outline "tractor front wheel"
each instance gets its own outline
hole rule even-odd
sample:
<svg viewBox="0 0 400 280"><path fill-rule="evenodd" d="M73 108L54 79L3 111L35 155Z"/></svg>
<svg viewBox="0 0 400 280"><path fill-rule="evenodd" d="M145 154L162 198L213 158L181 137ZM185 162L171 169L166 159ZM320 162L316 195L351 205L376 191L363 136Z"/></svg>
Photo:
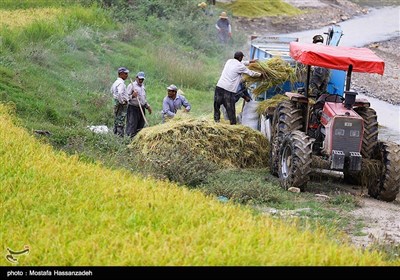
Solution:
<svg viewBox="0 0 400 280"><path fill-rule="evenodd" d="M278 104L278 105L274 112L271 130L271 136L270 143L269 164L271 175L278 176L279 151L282 141L283 135L292 131L297 130L301 130L303 126L302 120L303 118L301 109L297 108L296 103L289 100L285 100Z"/></svg>
<svg viewBox="0 0 400 280"><path fill-rule="evenodd" d="M296 130L286 135L283 139L279 154L279 166L278 170L280 186L286 190L287 190L291 187L298 187L302 192L310 179L312 156L312 142L311 138L301 131Z"/></svg>
<svg viewBox="0 0 400 280"><path fill-rule="evenodd" d="M376 148L378 144L378 126L377 115L375 110L371 108L360 107L353 109L364 119L364 133L362 143L361 153L363 158L372 158Z"/></svg>

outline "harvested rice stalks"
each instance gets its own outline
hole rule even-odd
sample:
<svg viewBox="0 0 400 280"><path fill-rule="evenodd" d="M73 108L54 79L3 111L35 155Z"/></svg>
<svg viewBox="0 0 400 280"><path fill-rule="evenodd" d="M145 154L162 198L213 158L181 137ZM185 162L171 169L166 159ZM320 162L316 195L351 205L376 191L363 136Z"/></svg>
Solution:
<svg viewBox="0 0 400 280"><path fill-rule="evenodd" d="M259 132L248 127L240 125L231 125L219 123L204 119L196 119L186 116L183 118L174 118L164 124L143 128L136 136L129 147L136 151L140 151L144 157L151 156L155 157L164 151L184 151L199 155L210 161L215 163L222 167L242 168L253 167L267 166L268 162L268 141L266 137Z"/></svg>
<svg viewBox="0 0 400 280"><path fill-rule="evenodd" d="M253 83L257 83L257 87L253 91L254 96L258 96L270 88L278 85L288 81L292 83L296 81L296 70L288 63L279 57L275 57L268 60L262 61L258 61L249 65L248 68L251 70L262 73L261 77L257 77L257 78L246 75L244 75L244 80L248 85Z"/></svg>
<svg viewBox="0 0 400 280"><path fill-rule="evenodd" d="M288 96L281 94L277 94L271 98L261 101L258 104L257 110L256 110L259 115L264 114L267 110L267 109L271 107L275 107L281 102L285 100L288 100Z"/></svg>

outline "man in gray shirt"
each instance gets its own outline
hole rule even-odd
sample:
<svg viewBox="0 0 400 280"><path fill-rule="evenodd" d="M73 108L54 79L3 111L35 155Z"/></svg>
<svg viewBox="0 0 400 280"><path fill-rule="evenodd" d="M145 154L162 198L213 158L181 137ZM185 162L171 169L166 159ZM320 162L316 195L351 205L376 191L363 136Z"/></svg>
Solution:
<svg viewBox="0 0 400 280"><path fill-rule="evenodd" d="M138 72L134 82L129 84L127 90L130 96L127 112L126 130L126 134L132 138L144 127L145 123L145 109L147 109L150 115L152 112L152 110L146 99L146 90L144 84L145 76L145 72Z"/></svg>
<svg viewBox="0 0 400 280"><path fill-rule="evenodd" d="M163 104L162 115L163 121L164 123L167 118L172 118L176 115L177 111L183 107L185 112L189 112L191 108L191 105L183 95L177 93L178 89L175 85L171 84L173 85L168 86L167 89L167 95L163 100Z"/></svg>

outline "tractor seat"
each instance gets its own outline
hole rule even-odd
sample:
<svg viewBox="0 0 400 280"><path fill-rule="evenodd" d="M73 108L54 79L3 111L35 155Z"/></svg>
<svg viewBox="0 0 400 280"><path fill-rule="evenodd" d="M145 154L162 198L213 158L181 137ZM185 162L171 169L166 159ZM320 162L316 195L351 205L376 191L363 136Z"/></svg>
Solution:
<svg viewBox="0 0 400 280"><path fill-rule="evenodd" d="M328 94L324 93L318 98L314 106L312 106L316 109L322 109L326 101L327 102L342 103L343 101L343 97L339 95L335 94Z"/></svg>
<svg viewBox="0 0 400 280"><path fill-rule="evenodd" d="M327 102L342 103L343 101L343 97L339 95L335 94L328 94L324 93L318 98L316 102Z"/></svg>

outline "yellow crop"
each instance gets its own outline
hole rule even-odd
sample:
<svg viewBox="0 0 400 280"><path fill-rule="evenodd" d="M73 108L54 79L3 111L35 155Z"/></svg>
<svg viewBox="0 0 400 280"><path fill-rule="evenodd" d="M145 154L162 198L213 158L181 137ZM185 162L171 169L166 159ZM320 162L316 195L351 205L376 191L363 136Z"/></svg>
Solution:
<svg viewBox="0 0 400 280"><path fill-rule="evenodd" d="M0 27L4 26L11 29L28 26L33 23L31 22L44 20L48 22L54 19L59 15L64 13L66 9L58 8L32 8L30 9L8 10L0 10Z"/></svg>

